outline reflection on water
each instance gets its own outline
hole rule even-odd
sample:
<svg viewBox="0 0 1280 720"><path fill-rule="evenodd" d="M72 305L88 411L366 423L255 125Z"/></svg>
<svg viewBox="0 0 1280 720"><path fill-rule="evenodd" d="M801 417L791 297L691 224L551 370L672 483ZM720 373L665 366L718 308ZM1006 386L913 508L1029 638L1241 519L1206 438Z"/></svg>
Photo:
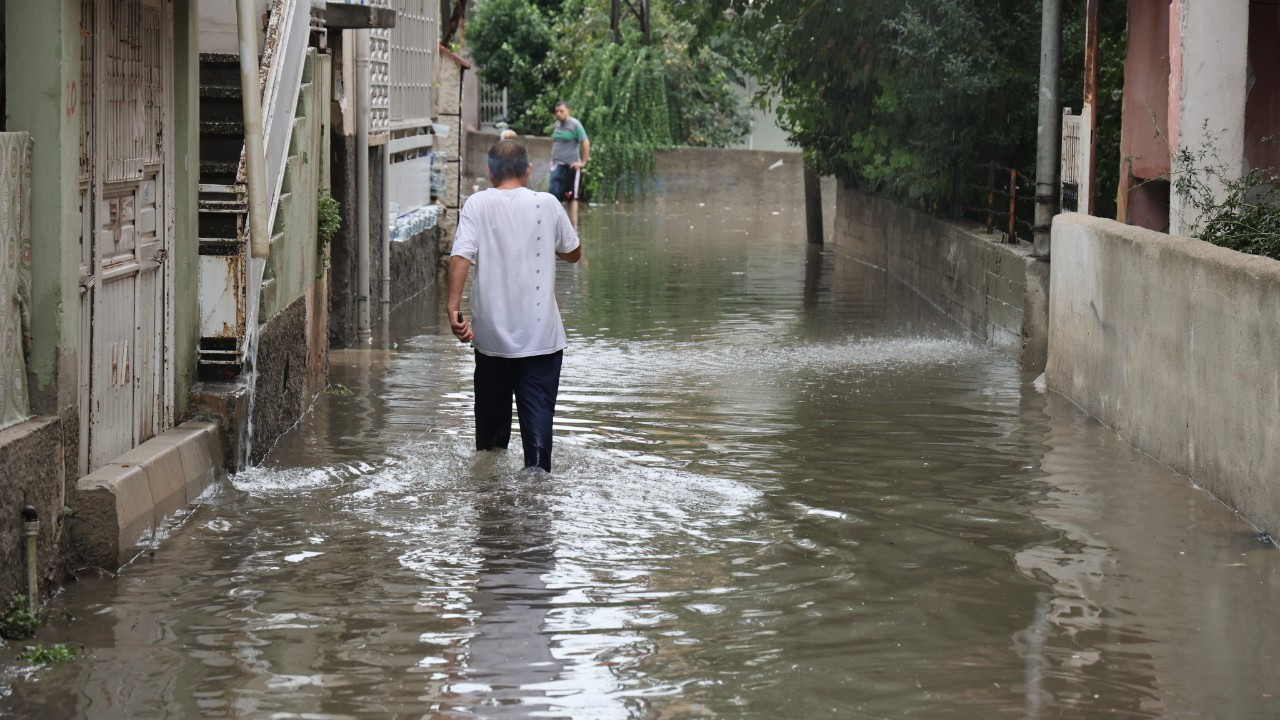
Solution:
<svg viewBox="0 0 1280 720"><path fill-rule="evenodd" d="M561 302L570 336L557 419L557 474L525 473L517 454L472 452L470 357L441 324L438 299L426 296L399 309L382 348L332 353L331 376L352 394L323 394L303 423L274 447L264 466L235 477L166 544L115 579L87 577L53 603L78 618L47 629L41 639L81 641L89 656L69 666L34 671L13 659L0 687L0 712L20 717L472 718L1272 717L1280 688L1267 651L1279 638L1280 558L1222 505L1139 453L1059 397L1042 395L1009 361L972 340L914 295L833 249L807 248L796 209L704 202L590 209L582 218L587 257L560 270Z"/></svg>

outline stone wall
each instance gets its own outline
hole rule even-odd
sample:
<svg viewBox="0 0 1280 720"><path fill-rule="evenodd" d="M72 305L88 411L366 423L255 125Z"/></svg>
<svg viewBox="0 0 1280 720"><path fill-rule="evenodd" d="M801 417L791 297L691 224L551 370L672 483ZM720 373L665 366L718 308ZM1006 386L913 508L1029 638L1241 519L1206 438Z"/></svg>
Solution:
<svg viewBox="0 0 1280 720"><path fill-rule="evenodd" d="M63 445L61 422L55 417L28 420L0 431L0 467L5 468L5 477L0 483L0 507L4 507L8 517L0 525L0 602L8 598L9 593L27 593L26 540L20 510L25 505L31 505L37 510L40 523L38 538L38 574L42 588L48 588L55 579L64 519L62 512L65 503Z"/></svg>
<svg viewBox="0 0 1280 720"><path fill-rule="evenodd" d="M1135 447L1188 476L1263 529L1274 532L1280 525L1280 488L1274 475L1280 461L1280 314L1280 262L1101 219L1067 213L1054 219L1048 384L1111 427Z"/></svg>
<svg viewBox="0 0 1280 720"><path fill-rule="evenodd" d="M1027 371L1043 369L1046 360L1049 266L1030 257L1030 245L1008 245L977 229L969 229L855 190L838 189L835 234L836 250L887 272L890 277L909 286L969 330L1018 361Z"/></svg>

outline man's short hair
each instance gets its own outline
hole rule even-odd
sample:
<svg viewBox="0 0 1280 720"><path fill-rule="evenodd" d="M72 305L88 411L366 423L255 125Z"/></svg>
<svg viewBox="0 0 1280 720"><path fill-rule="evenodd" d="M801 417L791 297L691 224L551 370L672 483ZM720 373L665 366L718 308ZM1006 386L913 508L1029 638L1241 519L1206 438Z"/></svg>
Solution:
<svg viewBox="0 0 1280 720"><path fill-rule="evenodd" d="M515 140L501 140L493 145L488 152L487 157L488 168L492 178L499 182L508 179L522 177L528 169L529 165L528 153L525 147Z"/></svg>
<svg viewBox="0 0 1280 720"><path fill-rule="evenodd" d="M561 100L557 101L553 109L557 109L562 106L569 110L570 107L566 101Z"/></svg>

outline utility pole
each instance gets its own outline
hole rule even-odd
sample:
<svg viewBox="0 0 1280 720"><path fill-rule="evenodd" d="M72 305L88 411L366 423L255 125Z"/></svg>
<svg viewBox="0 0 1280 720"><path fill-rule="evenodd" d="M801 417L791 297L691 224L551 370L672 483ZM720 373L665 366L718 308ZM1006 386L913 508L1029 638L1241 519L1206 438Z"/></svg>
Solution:
<svg viewBox="0 0 1280 720"><path fill-rule="evenodd" d="M622 40L621 25L622 21L629 15L636 18L644 37L645 44L651 44L650 0L612 0L611 21L611 28L613 32L615 43L621 44Z"/></svg>
<svg viewBox="0 0 1280 720"><path fill-rule="evenodd" d="M441 6L442 15L445 19L443 33L440 40L441 44L447 46L451 43L455 35L458 35L463 24L467 10L468 0L445 0Z"/></svg>
<svg viewBox="0 0 1280 720"><path fill-rule="evenodd" d="M1034 245L1033 256L1049 261L1051 253L1051 230L1052 220L1057 211L1059 167L1062 122L1059 98L1059 75L1061 60L1061 0L1043 0L1042 17L1041 62L1039 84L1039 100L1035 197Z"/></svg>

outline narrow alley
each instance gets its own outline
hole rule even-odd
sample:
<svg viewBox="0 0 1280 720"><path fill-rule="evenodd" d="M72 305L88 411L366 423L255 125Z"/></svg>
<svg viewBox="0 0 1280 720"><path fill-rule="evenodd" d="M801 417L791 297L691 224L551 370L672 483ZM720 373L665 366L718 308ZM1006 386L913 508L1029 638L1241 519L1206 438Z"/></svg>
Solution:
<svg viewBox="0 0 1280 720"><path fill-rule="evenodd" d="M329 388L257 468L234 475L198 504L153 555L139 557L119 578L84 576L51 601L43 638L83 643L87 652L73 665L11 670L0 682L0 714L14 717L639 718L1263 717L1275 712L1280 683L1266 657L1280 630L1271 600L1280 582L1280 555L1238 516L1183 477L1138 452L1060 396L1043 392L1011 359L968 335L912 291L831 247L805 249L802 209L709 198L590 208L583 216L584 262L560 268L561 305L570 338L557 417L556 473L548 478L523 472L518 452L476 455L472 450L470 356L443 324L442 298L430 292L398 309L374 350L333 350Z"/></svg>

